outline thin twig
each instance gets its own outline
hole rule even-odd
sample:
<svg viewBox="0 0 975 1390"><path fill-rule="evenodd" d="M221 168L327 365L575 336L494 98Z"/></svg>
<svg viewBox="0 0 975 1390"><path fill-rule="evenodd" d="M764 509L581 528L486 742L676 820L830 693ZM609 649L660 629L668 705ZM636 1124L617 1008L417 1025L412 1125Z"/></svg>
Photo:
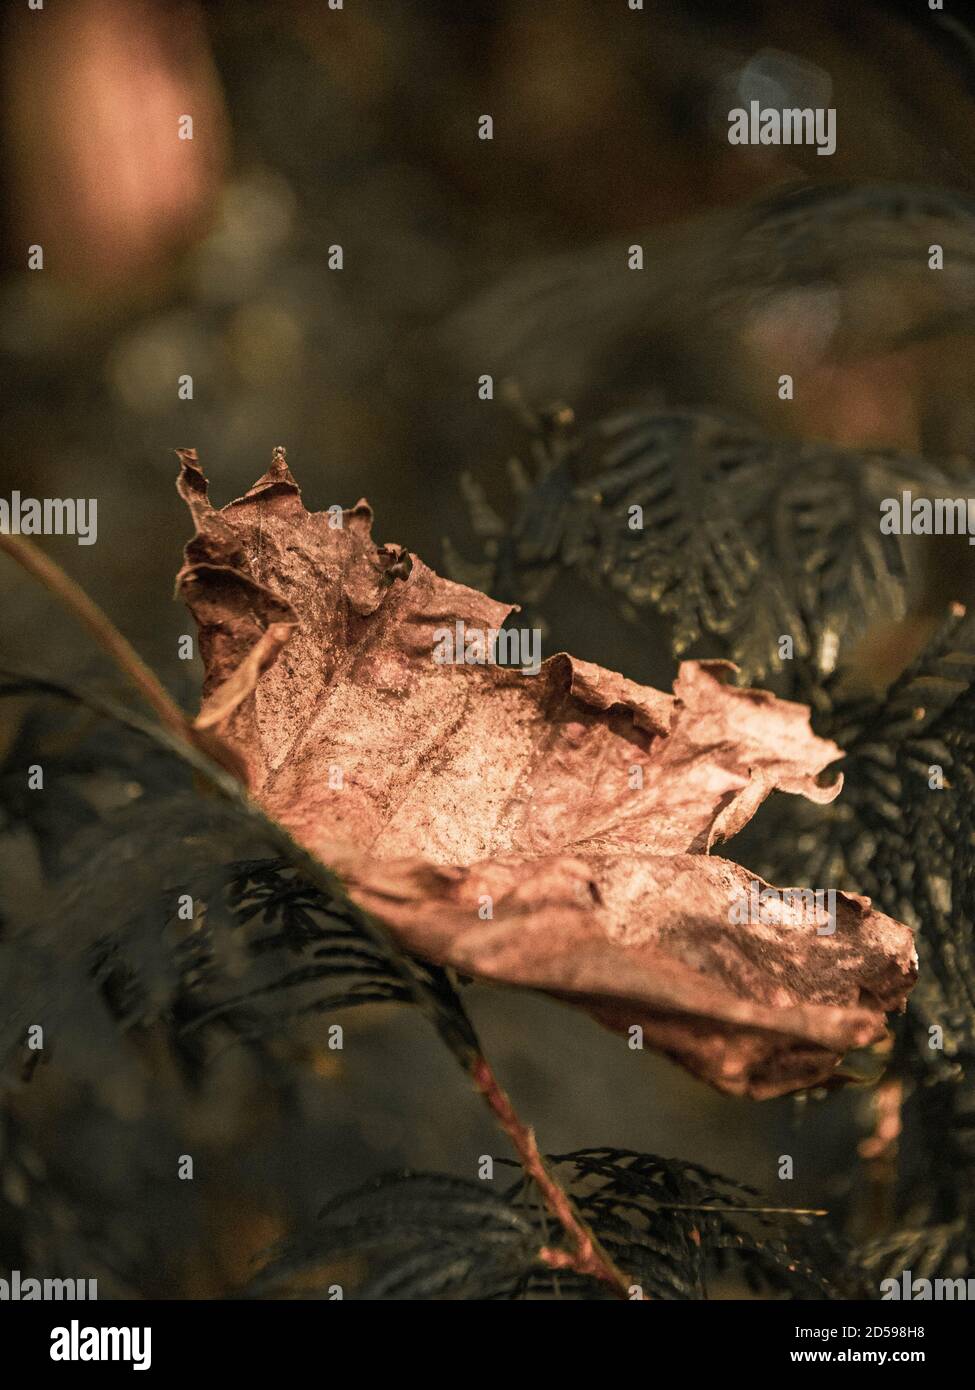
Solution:
<svg viewBox="0 0 975 1390"><path fill-rule="evenodd" d="M577 1273L596 1278L607 1284L618 1297L629 1301L631 1285L579 1214L571 1198L548 1167L538 1147L533 1131L520 1120L507 1094L500 1085L488 1061L482 1056L478 1057L471 1071L475 1084L501 1128L509 1138L527 1175L537 1186L548 1210L563 1228L571 1244L569 1251L554 1251L544 1246L538 1257L552 1268L571 1268Z"/></svg>
<svg viewBox="0 0 975 1390"><path fill-rule="evenodd" d="M61 603L85 628L147 702L165 726L184 735L190 727L190 720L169 694L156 676L103 611L67 573L35 545L21 537L0 532L0 548L52 593Z"/></svg>
<svg viewBox="0 0 975 1390"><path fill-rule="evenodd" d="M873 1127L871 1134L861 1139L858 1146L859 1157L865 1161L868 1186L868 1233L874 1237L887 1229L892 1217L897 1178L899 1145L902 1127L902 1108L904 1100L904 1090L902 1080L895 1076L885 1076L875 1088L871 1096Z"/></svg>
<svg viewBox="0 0 975 1390"><path fill-rule="evenodd" d="M682 1204L654 1203L654 1210L712 1211L717 1213L734 1215L745 1214L777 1214L815 1216L820 1217L829 1215L828 1209L810 1209L786 1207L759 1206L755 1207L739 1206L722 1206L702 1204Z"/></svg>

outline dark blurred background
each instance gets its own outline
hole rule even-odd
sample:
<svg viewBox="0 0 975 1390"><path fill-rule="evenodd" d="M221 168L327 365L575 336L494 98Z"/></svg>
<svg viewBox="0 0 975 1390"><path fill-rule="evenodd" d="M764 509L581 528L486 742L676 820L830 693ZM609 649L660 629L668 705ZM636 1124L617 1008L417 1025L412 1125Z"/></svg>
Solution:
<svg viewBox="0 0 975 1390"><path fill-rule="evenodd" d="M964 28L920 4L647 2L635 12L622 0L349 1L337 12L319 0L195 4L185 0L63 0L38 11L8 5L2 30L4 231L0 315L4 427L0 495L98 497L98 544L81 548L66 536L42 542L109 613L188 709L197 699L200 670L176 659L188 617L169 597L189 525L174 490L176 446L197 447L218 503L244 492L282 443L311 508L371 500L379 540L401 542L440 567L443 537L474 550L459 477L471 471L502 513L511 504L503 469L520 436L502 402L476 399L480 372L513 379L534 408L566 400L583 422L638 399L736 410L780 435L970 454L972 347L965 320L911 345L908 327L944 287L884 265L883 240L838 274L791 276L771 258L760 296L723 279L744 204L795 183L921 182L969 194L975 149L975 46ZM154 1292L217 1294L240 1282L252 1252L335 1191L398 1163L474 1174L478 1157L500 1142L429 1028L411 1012L375 1008L345 1015L346 1050L319 1054L287 1119L262 1114L244 1059L227 1054L192 1121L212 1154L199 1227ZM725 1099L553 1002L476 987L470 1005L496 1067L551 1152L604 1142L697 1160L778 1194L777 1155L797 1158L788 1201L843 1207L859 1130L857 1094L759 1106ZM71 622L5 561L0 564L0 651L5 662L112 683ZM665 686L674 672L666 642L638 641L597 596L567 581L551 599L548 644ZM837 149L729 146L726 111L750 100L837 108ZM48 1161L73 1163L96 1142L88 1130L53 1121L43 1131ZM127 1153L111 1143L99 1151L106 1212L118 1211ZM809 362L808 389L789 411L774 392L782 356ZM839 366L828 347L839 319L852 344ZM31 864L5 862L0 870L30 891ZM647 248L642 276L624 268L630 243ZM151 1227L170 1218L147 1197L137 1217ZM0 711L0 747L12 737L16 708ZM44 246L44 271L26 269L30 244ZM477 140L480 115L494 117L494 141ZM176 139L181 115L193 115L193 141ZM124 1122L147 1125L144 1096ZM177 397L182 374L193 376L193 400Z"/></svg>

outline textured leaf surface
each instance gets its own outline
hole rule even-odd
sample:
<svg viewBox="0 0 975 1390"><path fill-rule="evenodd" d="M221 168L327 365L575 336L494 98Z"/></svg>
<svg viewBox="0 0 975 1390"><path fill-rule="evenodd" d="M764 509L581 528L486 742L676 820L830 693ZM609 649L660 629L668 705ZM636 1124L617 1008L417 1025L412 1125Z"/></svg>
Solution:
<svg viewBox="0 0 975 1390"><path fill-rule="evenodd" d="M389 924L411 951L476 977L529 986L572 1000L615 1029L642 1026L646 1039L725 1091L768 1096L824 1081L844 1052L883 1036L886 1012L901 1008L916 974L911 933L853 894L839 896L835 934L823 935L801 909L783 907L775 921L732 925L731 904L748 891L753 875L708 851L742 827L774 788L828 802L840 791L816 780L840 749L812 734L804 707L729 685L727 663L685 663L671 696L561 653L546 660L535 677L491 664L439 664L433 658L436 631L462 621L468 630L499 629L511 610L475 591L442 579L398 546L373 544L370 508L361 502L336 526L326 514L308 514L281 454L246 496L215 512L194 454L183 453L180 489L197 522L177 584L199 624L207 677L200 722L225 739L248 766L252 793L266 810L343 877L354 898Z"/></svg>

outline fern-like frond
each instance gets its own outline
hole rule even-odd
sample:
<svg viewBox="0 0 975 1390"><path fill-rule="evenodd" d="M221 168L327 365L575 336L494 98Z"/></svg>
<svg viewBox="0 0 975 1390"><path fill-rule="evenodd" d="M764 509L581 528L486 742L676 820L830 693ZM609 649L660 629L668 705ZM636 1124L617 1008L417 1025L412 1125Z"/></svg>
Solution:
<svg viewBox="0 0 975 1390"><path fill-rule="evenodd" d="M523 1176L506 1190L447 1174L388 1174L327 1204L312 1229L273 1251L252 1292L261 1295L329 1297L329 1290L350 1279L354 1297L427 1299L600 1298L611 1296L599 1282L560 1267L550 1256L559 1243L533 1185ZM733 1276L743 1286L806 1299L852 1296L862 1288L847 1251L816 1227L817 1217L772 1206L751 1189L694 1164L626 1150L599 1148L552 1156L548 1162L609 1254L632 1282L633 1297L664 1299L708 1298L714 1280Z"/></svg>
<svg viewBox="0 0 975 1390"><path fill-rule="evenodd" d="M627 612L654 607L673 620L673 650L680 655L707 638L707 655L724 654L737 662L749 680L804 667L822 679L873 621L903 614L909 538L880 533L881 501L901 493L951 495L955 489L943 468L922 458L893 452L866 453L819 444L773 439L746 423L708 412L633 412L615 416L581 434L520 504L507 535L496 549L491 590L504 600L537 602L563 569L573 569L615 593ZM792 654L783 660L780 638L791 638Z"/></svg>
<svg viewBox="0 0 975 1390"><path fill-rule="evenodd" d="M0 799L10 824L35 835L50 872L41 874L27 911L0 900L0 965L5 1005L0 1025L0 1057L23 1061L26 1027L43 1018L53 1049L92 1076L117 1053L118 1032L164 1026L185 1063L204 1059L216 1032L251 1040L284 1030L288 1021L303 1015L322 1015L366 1003L421 1001L441 1033L461 1057L478 1050L473 1029L446 972L402 954L369 927L366 917L324 873L313 882L280 850L288 838L241 799L208 797L192 787L179 745L125 711L74 691L81 707L103 718L61 727L61 746L55 750L34 738L49 729L46 719L32 713L7 758L0 780ZM21 680L0 686L0 693L72 694L54 684ZM25 793L27 765L42 758L47 781L43 796ZM165 760L174 789L162 793L153 757ZM106 717L112 730L113 754L102 764ZM41 819L22 814L22 802L46 807ZM43 851L51 835L57 838L56 857Z"/></svg>

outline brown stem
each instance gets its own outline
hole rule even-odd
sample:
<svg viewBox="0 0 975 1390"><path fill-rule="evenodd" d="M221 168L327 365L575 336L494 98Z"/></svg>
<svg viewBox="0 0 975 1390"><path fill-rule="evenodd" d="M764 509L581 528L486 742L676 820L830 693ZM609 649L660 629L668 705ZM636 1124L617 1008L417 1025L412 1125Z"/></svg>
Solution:
<svg viewBox="0 0 975 1390"><path fill-rule="evenodd" d="M537 1186L548 1210L562 1227L571 1244L571 1250L556 1251L543 1246L538 1257L551 1267L571 1268L577 1273L596 1278L607 1284L618 1298L629 1300L631 1285L579 1214L571 1198L548 1167L539 1149L532 1129L522 1122L485 1057L479 1055L472 1068L472 1078L500 1127L510 1139L525 1172Z"/></svg>
<svg viewBox="0 0 975 1390"><path fill-rule="evenodd" d="M898 1077L886 1076L875 1088L871 1097L871 1106L873 1113L873 1132L861 1139L858 1148L859 1155L866 1163L868 1190L867 1213L868 1233L874 1237L887 1229L892 1219L897 1176L899 1143L902 1125L903 1084Z"/></svg>
<svg viewBox="0 0 975 1390"><path fill-rule="evenodd" d="M230 747L208 730L196 727L124 636L85 591L68 576L61 567L30 542L20 537L0 532L0 548L54 595L66 610L76 618L155 712L163 726L198 748L246 785L247 771L242 761Z"/></svg>
<svg viewBox="0 0 975 1390"><path fill-rule="evenodd" d="M107 616L90 598L86 592L67 575L61 567L30 542L18 536L0 533L0 547L56 597L88 631L119 669L143 696L165 726L186 736L189 725L188 717L173 700L156 676Z"/></svg>

